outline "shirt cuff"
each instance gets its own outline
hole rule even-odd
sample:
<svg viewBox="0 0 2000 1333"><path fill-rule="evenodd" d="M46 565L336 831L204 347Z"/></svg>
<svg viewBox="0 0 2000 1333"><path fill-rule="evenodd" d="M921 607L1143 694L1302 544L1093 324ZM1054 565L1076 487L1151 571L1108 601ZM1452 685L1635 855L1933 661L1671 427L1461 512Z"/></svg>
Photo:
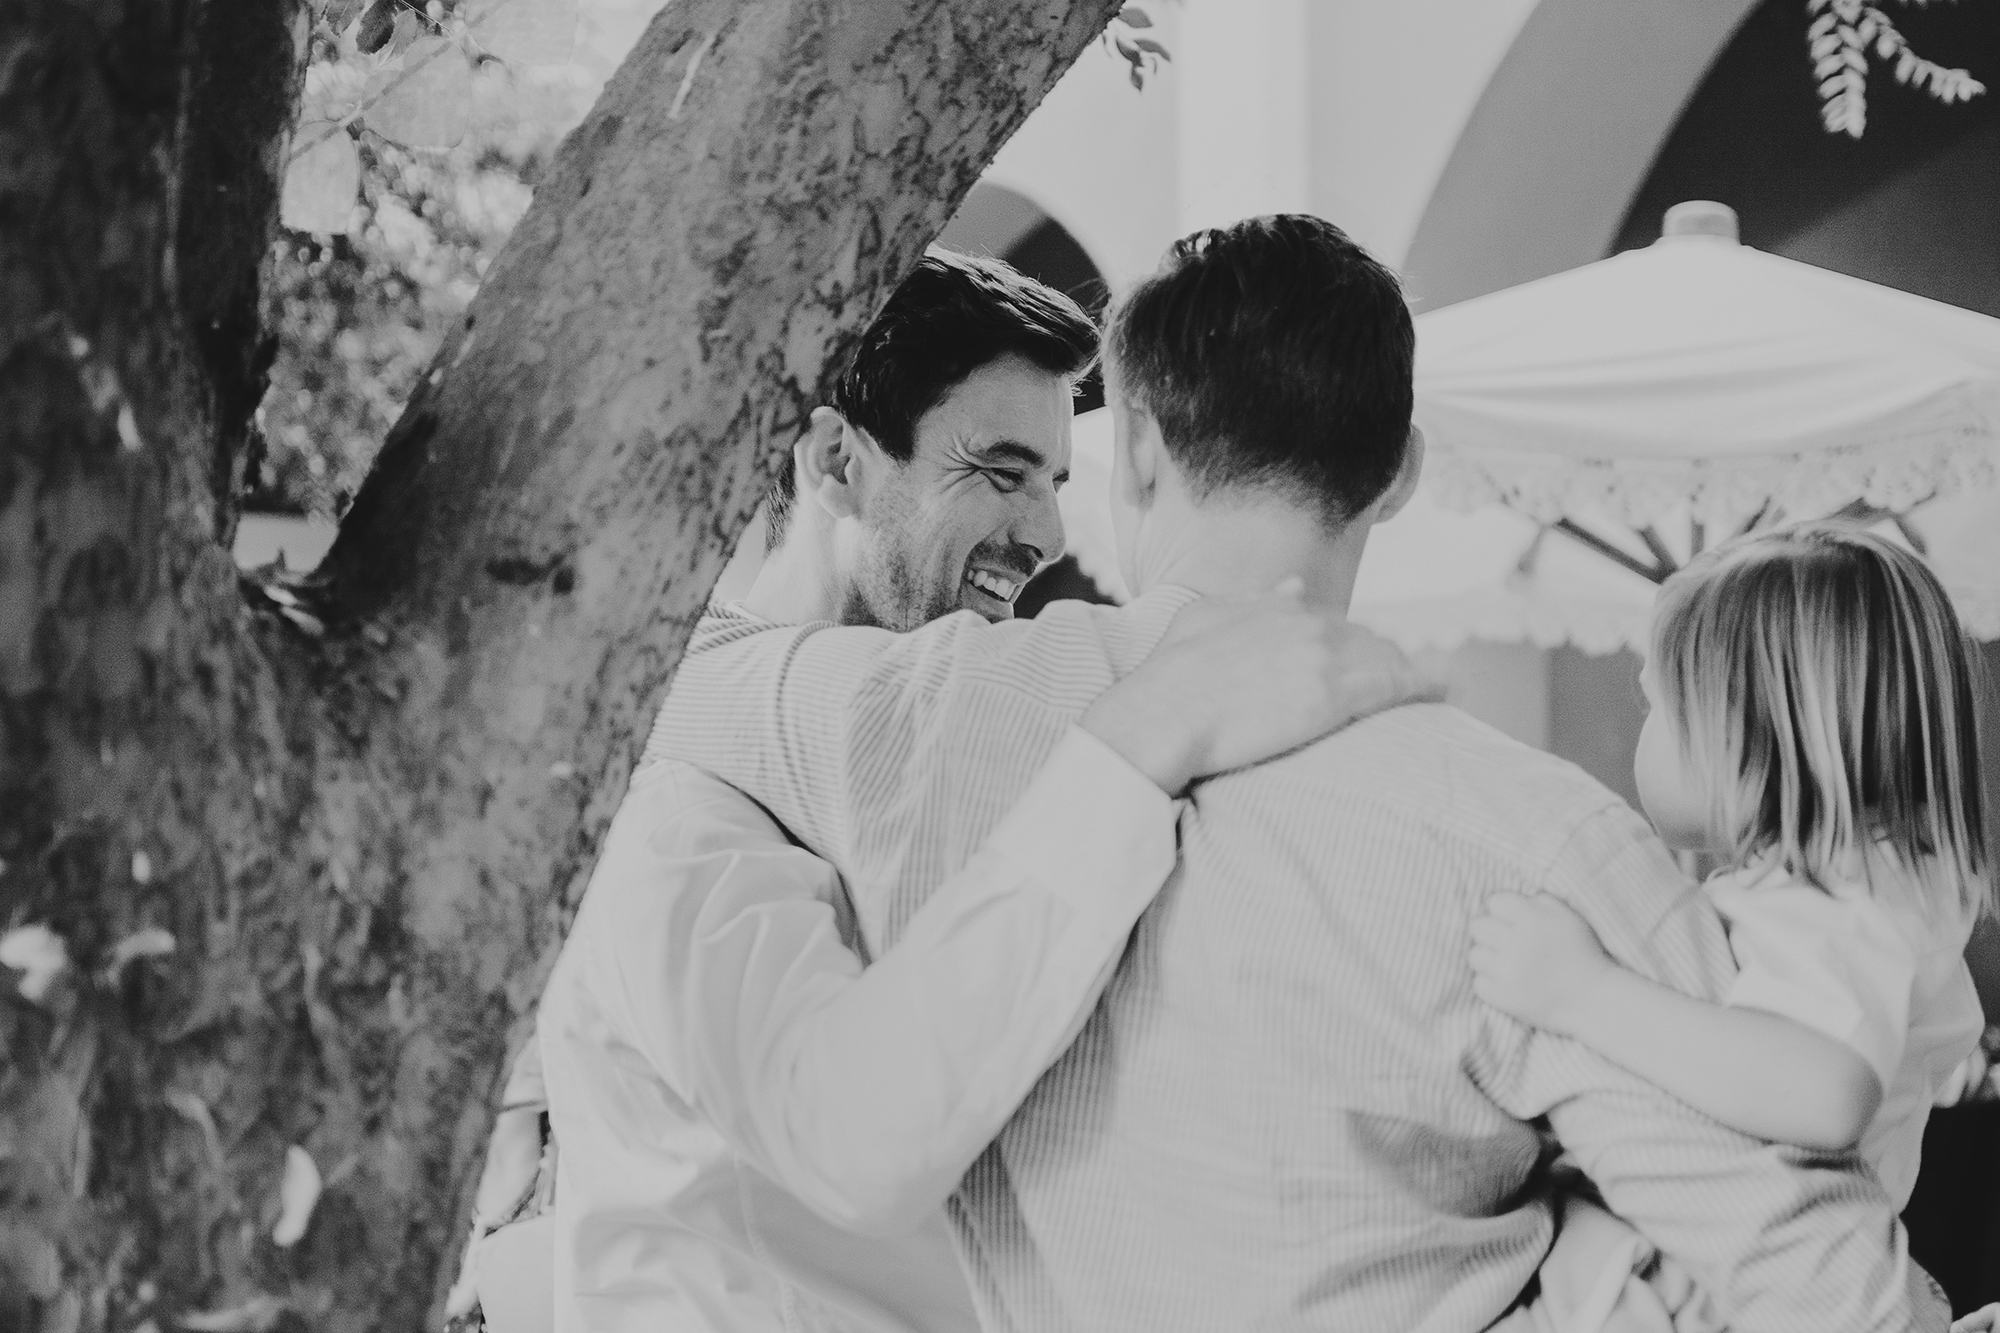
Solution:
<svg viewBox="0 0 2000 1333"><path fill-rule="evenodd" d="M1109 746L1079 726L1072 726L1021 798L991 834L987 845L1076 911L1103 914L1121 929L1129 928L1173 870L1178 854L1176 829L1179 805Z"/></svg>

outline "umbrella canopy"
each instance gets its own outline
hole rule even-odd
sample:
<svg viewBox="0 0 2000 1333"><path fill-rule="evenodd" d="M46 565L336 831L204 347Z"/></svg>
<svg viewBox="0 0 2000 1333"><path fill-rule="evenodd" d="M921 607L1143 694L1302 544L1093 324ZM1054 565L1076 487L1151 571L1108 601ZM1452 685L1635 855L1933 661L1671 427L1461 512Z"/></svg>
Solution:
<svg viewBox="0 0 2000 1333"><path fill-rule="evenodd" d="M1892 512L1963 486L1995 484L1995 432L2000 429L2000 320L1744 247L1734 240L1734 217L1717 204L1681 217L1716 231L1668 234L1653 246L1419 316L1416 417L1433 444L1432 481L1440 500L1461 505L1498 501L1544 523L1592 508L1639 527L1684 506L1708 527L1741 525L1770 505L1796 517L1825 514L1855 501Z"/></svg>
<svg viewBox="0 0 2000 1333"><path fill-rule="evenodd" d="M1885 519L1929 556L1975 634L2000 638L2000 414L2000 320L1740 246L1732 211L1705 201L1676 207L1658 244L1418 317L1417 418L1432 446L1420 503L1378 532L1376 551L1420 550L1428 567L1452 566L1450 581L1389 574L1372 553L1357 594L1357 612L1424 627L1426 647L1457 641L1438 618L1453 596L1484 609L1484 628L1459 635L1568 643L1599 652L1614 637L1636 647L1645 618L1635 610L1623 634L1611 635L1605 579L1632 608L1650 600L1648 585L1718 534L1838 513ZM1499 506L1541 528L1556 525L1603 560L1650 576L1582 578L1553 536L1522 562L1534 537L1518 527L1511 555L1485 506Z"/></svg>

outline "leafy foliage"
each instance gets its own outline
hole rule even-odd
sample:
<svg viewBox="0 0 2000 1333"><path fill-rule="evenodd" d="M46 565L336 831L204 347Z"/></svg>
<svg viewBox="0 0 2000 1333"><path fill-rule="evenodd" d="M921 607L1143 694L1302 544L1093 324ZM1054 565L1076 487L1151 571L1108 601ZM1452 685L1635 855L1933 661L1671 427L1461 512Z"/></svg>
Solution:
<svg viewBox="0 0 2000 1333"><path fill-rule="evenodd" d="M276 304L279 350L257 421L264 449L248 480L247 509L337 515L342 512L447 330L469 304L487 267L530 201L532 184L562 135L581 120L601 85L663 0L430 0L324 0L317 13L299 128L293 136L267 290ZM1143 10L1128 6L1107 32L1105 45L1130 63L1134 86L1168 54L1160 43L1137 33L1153 25Z"/></svg>
<svg viewBox="0 0 2000 1333"><path fill-rule="evenodd" d="M1125 5L1107 28L1102 40L1107 49L1113 50L1128 63L1130 81L1135 89L1143 90L1146 74L1157 72L1159 61L1172 59L1164 44L1153 38L1133 35L1134 30L1150 29L1153 25L1150 16L1136 5Z"/></svg>
<svg viewBox="0 0 2000 1333"><path fill-rule="evenodd" d="M1866 128L1868 57L1871 49L1878 60L1893 63L1896 82L1917 88L1946 104L1961 102L1985 92L1984 85L1963 68L1949 69L1918 56L1884 10L1864 0L1808 0L1808 11L1813 17L1808 29L1808 42L1822 103L1822 119L1827 131L1860 138ZM1922 5L1926 0L1903 0Z"/></svg>
<svg viewBox="0 0 2000 1333"><path fill-rule="evenodd" d="M458 0L417 9L407 0L331 0L318 14L299 127L294 136L279 209L284 232L274 248L269 289L277 307L279 351L258 420L265 452L249 479L248 508L336 515L343 509L449 326L468 305L484 272L531 199L531 184L565 132L581 119L608 73L661 0L595 0L585 16L575 0Z"/></svg>

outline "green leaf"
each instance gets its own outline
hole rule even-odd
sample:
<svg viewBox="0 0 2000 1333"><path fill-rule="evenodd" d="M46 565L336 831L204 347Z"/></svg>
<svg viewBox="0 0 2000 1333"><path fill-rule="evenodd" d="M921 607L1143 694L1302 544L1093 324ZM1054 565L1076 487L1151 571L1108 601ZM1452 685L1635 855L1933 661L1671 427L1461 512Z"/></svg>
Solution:
<svg viewBox="0 0 2000 1333"><path fill-rule="evenodd" d="M357 48L364 53L374 53L387 44L393 34L395 19L398 7L395 0L374 0L363 16L357 36Z"/></svg>
<svg viewBox="0 0 2000 1333"><path fill-rule="evenodd" d="M360 164L354 141L346 130L328 122L313 122L300 127L300 141L307 142L327 136L289 162L281 188L280 219L283 225L294 230L317 233L346 233L360 185Z"/></svg>
<svg viewBox="0 0 2000 1333"><path fill-rule="evenodd" d="M1140 49L1156 56L1161 59L1171 61L1170 52L1159 42L1153 39L1141 37L1133 39L1136 46Z"/></svg>
<svg viewBox="0 0 2000 1333"><path fill-rule="evenodd" d="M364 0L329 0L322 12L322 17L333 33L337 35L343 33L361 11Z"/></svg>
<svg viewBox="0 0 2000 1333"><path fill-rule="evenodd" d="M421 18L408 8L403 8L397 13L393 26L393 32L389 47L392 54L401 54L427 33L427 26Z"/></svg>
<svg viewBox="0 0 2000 1333"><path fill-rule="evenodd" d="M1130 27L1140 29L1153 27L1151 18L1142 10L1135 6L1128 5L1121 10L1116 17L1120 21Z"/></svg>
<svg viewBox="0 0 2000 1333"><path fill-rule="evenodd" d="M461 9L471 35L489 54L524 65L564 65L571 60L579 10L578 0L468 0Z"/></svg>
<svg viewBox="0 0 2000 1333"><path fill-rule="evenodd" d="M408 147L441 148L456 145L468 127L471 96L471 71L465 58L447 38L429 37L413 43L397 62L385 66L370 79L363 97L364 119L368 127L385 138Z"/></svg>

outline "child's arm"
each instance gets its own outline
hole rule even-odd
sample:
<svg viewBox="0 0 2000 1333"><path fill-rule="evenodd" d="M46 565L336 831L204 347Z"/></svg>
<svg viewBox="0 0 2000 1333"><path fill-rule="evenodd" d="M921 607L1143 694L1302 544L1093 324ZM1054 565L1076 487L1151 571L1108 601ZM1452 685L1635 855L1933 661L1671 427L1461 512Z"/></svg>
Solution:
<svg viewBox="0 0 2000 1333"><path fill-rule="evenodd" d="M1883 1094L1877 1074L1859 1054L1833 1039L1776 1014L1706 1003L1648 980L1611 960L1586 922L1555 897L1499 894L1472 926L1474 987L1480 998L1523 1022L1574 1038L1724 1124L1755 1137L1821 1150L1852 1147L1874 1115Z"/></svg>

